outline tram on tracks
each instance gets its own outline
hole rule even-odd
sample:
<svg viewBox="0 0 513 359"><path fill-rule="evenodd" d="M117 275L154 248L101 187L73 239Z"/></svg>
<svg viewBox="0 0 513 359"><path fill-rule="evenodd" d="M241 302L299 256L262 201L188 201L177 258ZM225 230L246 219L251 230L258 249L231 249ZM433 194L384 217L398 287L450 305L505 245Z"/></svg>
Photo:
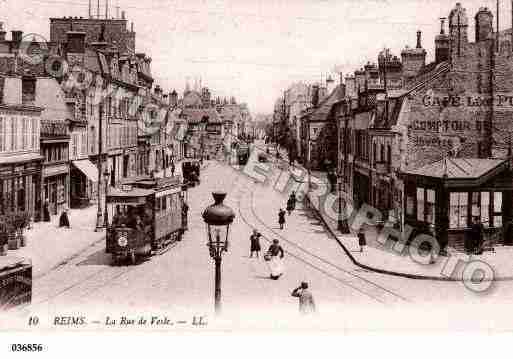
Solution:
<svg viewBox="0 0 513 359"><path fill-rule="evenodd" d="M160 253L173 243L181 240L183 235L187 228L187 186L182 184L177 177L171 178L147 178L123 183L120 188L111 188L107 196L107 203L111 220L107 225L106 252L111 254L115 265L128 258L133 265L140 259Z"/></svg>
<svg viewBox="0 0 513 359"><path fill-rule="evenodd" d="M250 148L248 144L242 143L238 145L237 150L237 156L239 165L246 165L248 161L250 154Z"/></svg>
<svg viewBox="0 0 513 359"><path fill-rule="evenodd" d="M188 184L189 186L194 187L197 183L199 186L200 182L200 162L196 160L192 160L190 161L186 161L182 163L182 171L184 182Z"/></svg>

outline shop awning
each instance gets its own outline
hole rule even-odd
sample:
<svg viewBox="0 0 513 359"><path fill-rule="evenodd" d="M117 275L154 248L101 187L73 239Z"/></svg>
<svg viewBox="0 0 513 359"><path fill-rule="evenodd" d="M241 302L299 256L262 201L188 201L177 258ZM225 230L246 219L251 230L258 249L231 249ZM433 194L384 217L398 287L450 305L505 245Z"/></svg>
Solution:
<svg viewBox="0 0 513 359"><path fill-rule="evenodd" d="M97 182L98 180L98 170L96 166L89 160L86 159L82 160L72 161L73 165L77 168L87 177L88 177L90 181Z"/></svg>

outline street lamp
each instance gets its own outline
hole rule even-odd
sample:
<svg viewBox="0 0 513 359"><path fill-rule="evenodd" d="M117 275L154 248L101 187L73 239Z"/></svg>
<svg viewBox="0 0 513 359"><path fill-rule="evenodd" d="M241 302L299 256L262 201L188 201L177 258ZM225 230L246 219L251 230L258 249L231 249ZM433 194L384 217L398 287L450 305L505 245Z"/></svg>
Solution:
<svg viewBox="0 0 513 359"><path fill-rule="evenodd" d="M105 170L103 174L104 175L105 187L105 196L104 215L104 227L107 228L108 228L109 222L108 209L107 205L108 189L108 181L110 174L107 168L105 168Z"/></svg>
<svg viewBox="0 0 513 359"><path fill-rule="evenodd" d="M215 310L216 314L220 314L221 310L221 266L222 254L228 250L230 224L232 223L235 217L234 211L229 207L223 204L226 194L222 192L215 192L212 193L215 203L205 209L202 216L206 224L209 252L211 257L215 263Z"/></svg>
<svg viewBox="0 0 513 359"><path fill-rule="evenodd" d="M97 208L97 218L95 231L98 232L102 230L106 226L102 222L101 196L101 192L100 188L101 184L102 168L103 144L102 140L103 134L102 135L103 119L104 112L103 109L103 105L101 102L99 105L99 115L98 138L98 180L97 199L98 203Z"/></svg>

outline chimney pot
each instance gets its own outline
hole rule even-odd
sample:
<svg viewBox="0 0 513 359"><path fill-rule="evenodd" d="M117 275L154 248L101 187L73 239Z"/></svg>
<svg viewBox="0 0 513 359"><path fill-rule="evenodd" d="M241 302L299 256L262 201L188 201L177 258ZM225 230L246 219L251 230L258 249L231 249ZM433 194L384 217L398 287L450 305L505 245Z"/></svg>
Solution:
<svg viewBox="0 0 513 359"><path fill-rule="evenodd" d="M121 12L121 19L124 20L126 19L126 14L124 10Z"/></svg>
<svg viewBox="0 0 513 359"><path fill-rule="evenodd" d="M20 43L22 40L23 35L23 31L17 30L13 30L12 32L11 30L12 37L12 41L18 43Z"/></svg>
<svg viewBox="0 0 513 359"><path fill-rule="evenodd" d="M415 46L419 49L422 48L421 42L421 38L422 34L420 30L418 31L417 32L417 46Z"/></svg>

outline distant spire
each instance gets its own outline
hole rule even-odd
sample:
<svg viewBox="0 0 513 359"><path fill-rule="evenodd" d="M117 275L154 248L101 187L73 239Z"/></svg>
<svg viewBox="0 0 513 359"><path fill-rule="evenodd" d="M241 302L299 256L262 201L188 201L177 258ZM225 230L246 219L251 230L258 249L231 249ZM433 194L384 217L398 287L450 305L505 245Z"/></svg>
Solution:
<svg viewBox="0 0 513 359"><path fill-rule="evenodd" d="M88 5L88 17L91 18L92 16L92 7L91 0L89 0Z"/></svg>
<svg viewBox="0 0 513 359"><path fill-rule="evenodd" d="M190 90L189 78L187 76L186 81L185 90L184 92L185 94L191 91Z"/></svg>

